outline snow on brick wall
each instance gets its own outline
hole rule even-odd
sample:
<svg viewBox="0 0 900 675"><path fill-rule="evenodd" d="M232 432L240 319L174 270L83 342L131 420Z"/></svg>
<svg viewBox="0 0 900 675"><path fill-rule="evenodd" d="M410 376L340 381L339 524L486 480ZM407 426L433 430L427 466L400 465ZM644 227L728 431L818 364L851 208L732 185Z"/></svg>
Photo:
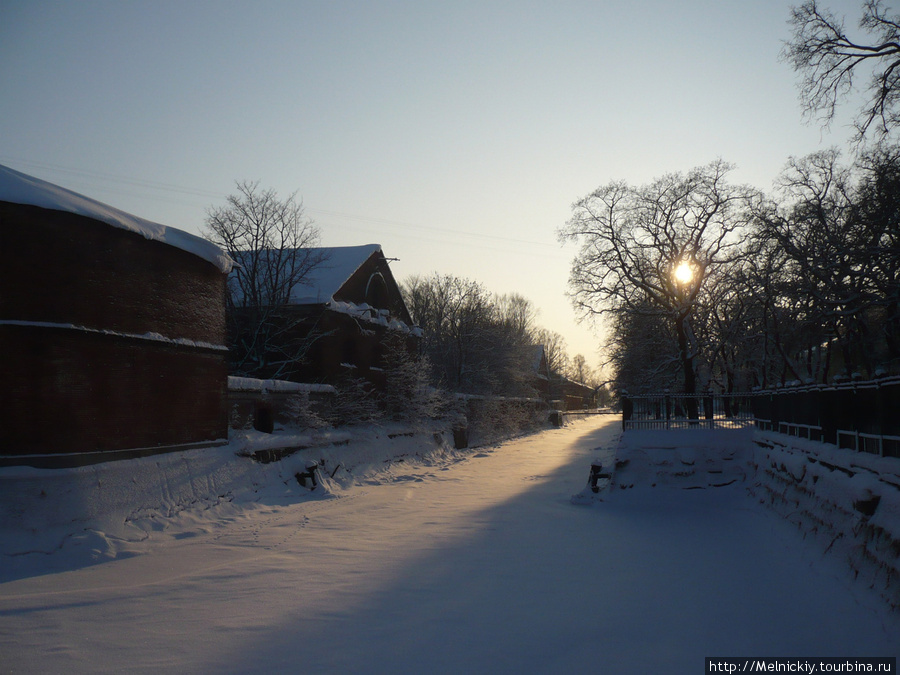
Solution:
<svg viewBox="0 0 900 675"><path fill-rule="evenodd" d="M751 487L753 494L799 528L805 536L816 539L824 550L842 557L861 580L879 593L896 609L900 609L900 459L872 456L772 433L758 432L757 443L760 447L755 459L756 474Z"/></svg>
<svg viewBox="0 0 900 675"><path fill-rule="evenodd" d="M226 276L202 259L174 247L73 214L0 203L0 224L4 249L9 251L0 270L1 287L17 290L0 296L0 320L50 322L132 334L156 333L168 339L223 344L225 332L224 290Z"/></svg>
<svg viewBox="0 0 900 675"><path fill-rule="evenodd" d="M292 382L288 381L228 376L229 400L229 426L233 429L255 429L269 431L263 427L272 426L273 431L275 427L295 426L306 421L312 424L322 421L317 417L319 413L329 410L337 391L333 386L324 384Z"/></svg>
<svg viewBox="0 0 900 675"><path fill-rule="evenodd" d="M325 384L305 383L271 379L265 380L253 378L234 376L228 376L228 382L229 390L235 392L241 391L248 392L258 392L262 394L271 394L280 393L287 394L310 393L334 394L336 390L333 386Z"/></svg>

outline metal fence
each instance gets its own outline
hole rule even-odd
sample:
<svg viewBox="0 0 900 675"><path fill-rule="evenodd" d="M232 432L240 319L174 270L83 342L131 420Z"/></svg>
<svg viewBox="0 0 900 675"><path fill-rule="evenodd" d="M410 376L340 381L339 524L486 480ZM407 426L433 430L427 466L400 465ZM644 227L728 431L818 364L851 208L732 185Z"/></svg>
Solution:
<svg viewBox="0 0 900 675"><path fill-rule="evenodd" d="M623 429L645 429L740 428L753 425L754 419L749 395L727 395L711 394L699 395L669 394L622 397Z"/></svg>
<svg viewBox="0 0 900 675"><path fill-rule="evenodd" d="M786 388L757 393L752 399L755 419L759 428L833 444L843 448L885 456L900 457L900 378L894 377L870 381L845 382L831 385L812 385Z"/></svg>
<svg viewBox="0 0 900 675"><path fill-rule="evenodd" d="M623 429L665 429L740 428L753 425L761 429L774 431L806 439L833 444L839 447L884 456L900 457L900 376L869 381L856 381L827 385L793 386L749 393L688 395L668 394L641 396L625 396L621 398Z"/></svg>

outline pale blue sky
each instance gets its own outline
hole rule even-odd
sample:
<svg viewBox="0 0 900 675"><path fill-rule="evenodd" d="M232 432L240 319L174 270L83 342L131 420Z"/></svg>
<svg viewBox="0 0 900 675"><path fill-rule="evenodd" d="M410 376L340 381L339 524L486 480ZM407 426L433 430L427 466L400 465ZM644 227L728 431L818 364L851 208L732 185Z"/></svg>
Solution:
<svg viewBox="0 0 900 675"><path fill-rule="evenodd" d="M437 271L479 280L492 292L519 292L539 306L541 324L566 336L572 356L580 351L595 365L598 341L585 326L577 326L565 292L573 249L557 243L555 231L567 221L573 201L615 178L641 184L669 171L685 171L720 157L739 166L733 178L767 190L789 157L832 145L847 146L846 116L828 133L802 123L793 72L777 58L788 32L789 2L776 0L595 1L338 2L92 1L0 0L0 163L59 184L145 218L199 234L207 205L221 203L239 178L257 180L285 195L297 189L322 231L324 245L382 244L398 279ZM824 2L855 25L859 2Z"/></svg>

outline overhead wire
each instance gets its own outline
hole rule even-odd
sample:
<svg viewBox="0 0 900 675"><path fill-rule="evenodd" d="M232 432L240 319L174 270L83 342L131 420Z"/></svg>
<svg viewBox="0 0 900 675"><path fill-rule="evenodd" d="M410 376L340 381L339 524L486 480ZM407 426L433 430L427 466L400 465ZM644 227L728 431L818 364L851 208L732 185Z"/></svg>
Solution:
<svg viewBox="0 0 900 675"><path fill-rule="evenodd" d="M433 243L467 245L490 251L509 253L509 249L489 245L485 242L502 243L541 247L540 251L521 250L516 253L536 256L563 255L562 251L547 250L547 243L522 238L466 231L343 212L330 209L305 208L309 214L351 221L340 225L361 231L374 231L366 223L376 226L400 229L402 235ZM92 187L108 194L142 198L149 198L143 195L102 184L110 183L150 189L160 192L224 200L228 195L221 192L96 171L80 169L4 155L0 155L0 161L48 173L56 173L71 177L93 179L101 184L81 182L88 188ZM156 195L149 199L160 199L170 203L200 208L206 205ZM441 238L430 237L425 233L433 233ZM460 242L460 238L473 241Z"/></svg>

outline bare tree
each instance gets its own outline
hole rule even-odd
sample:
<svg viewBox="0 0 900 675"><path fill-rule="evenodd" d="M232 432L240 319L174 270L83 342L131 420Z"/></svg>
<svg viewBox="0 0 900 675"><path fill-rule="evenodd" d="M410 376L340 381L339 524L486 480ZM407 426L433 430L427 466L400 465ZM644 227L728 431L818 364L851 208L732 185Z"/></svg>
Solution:
<svg viewBox="0 0 900 675"><path fill-rule="evenodd" d="M885 340L889 361L900 362L900 146L883 145L862 156L858 161L861 179L857 195L860 217L866 228L865 240L870 260L871 282L877 295L881 316L881 331Z"/></svg>
<svg viewBox="0 0 900 675"><path fill-rule="evenodd" d="M569 378L576 382L592 386L593 374L591 369L588 365L585 357L581 354L577 354L572 358L569 373Z"/></svg>
<svg viewBox="0 0 900 675"><path fill-rule="evenodd" d="M812 301L807 315L797 314L793 322L806 318L811 323L825 326L840 346L846 362L851 361L850 354L864 331L864 310L871 300L867 286L865 269L868 265L867 257L859 245L861 232L855 201L851 170L839 163L839 154L835 149L816 153L800 159L792 158L779 180L782 207L761 219L767 235L775 240L790 262L797 282L793 298L788 299L794 304L797 298L808 298Z"/></svg>
<svg viewBox="0 0 900 675"><path fill-rule="evenodd" d="M739 233L751 221L752 205L761 198L758 192L748 187L730 185L725 178L732 167L720 160L686 174L669 174L645 186L633 187L619 181L599 188L573 205L574 215L560 233L561 239L577 241L581 248L572 265L570 280L571 296L576 307L585 315L610 314L614 316L629 313L663 317L669 324L676 338L684 393L696 393L695 361L700 347L693 329L694 314L701 294L714 272L732 264L743 255Z"/></svg>
<svg viewBox="0 0 900 675"><path fill-rule="evenodd" d="M703 352L702 376L708 389L718 389L726 393L748 390L760 382L756 370L761 360L762 336L759 320L761 314L756 290L749 272L753 255L748 249L748 256L732 265L718 269L707 282L707 291L702 295L698 312L706 319L699 323L697 329L699 339L710 347Z"/></svg>
<svg viewBox="0 0 900 675"><path fill-rule="evenodd" d="M492 330L495 346L493 364L503 391L508 395L523 395L528 396L534 394L534 376L532 364L536 328L535 323L537 312L532 302L519 294L513 293L493 297L492 322Z"/></svg>
<svg viewBox="0 0 900 675"><path fill-rule="evenodd" d="M801 76L800 95L806 117L819 119L826 125L834 118L837 105L853 91L856 76L869 77L864 88L868 97L858 113L856 124L858 140L862 140L871 129L880 137L888 134L900 119L900 88L900 15L891 15L881 0L866 0L863 4L859 27L866 35L857 41L845 32L844 21L820 6L817 0L808 0L799 6L793 7L790 21L793 32L792 39L785 45L783 56Z"/></svg>
<svg viewBox="0 0 900 675"><path fill-rule="evenodd" d="M768 387L780 382L823 378L828 369L829 349L822 350L822 345L828 342L828 332L819 315L814 297L806 291L804 278L799 266L767 231L764 224L769 219L773 204L767 204L757 224L763 226L749 237L748 256L741 270L740 276L745 294L743 299L746 304L745 321L742 339L750 352L744 355L743 371L750 386Z"/></svg>
<svg viewBox="0 0 900 675"><path fill-rule="evenodd" d="M871 373L900 356L898 304L900 297L900 230L897 213L900 206L900 155L896 149L883 147L861 156L853 166L842 165L837 150L822 151L799 159L792 159L780 178L780 205L759 213L760 236L775 245L780 259L779 267L767 271L776 281L766 280L766 287L777 291L766 312L773 324L771 334L782 352L786 367L796 377L827 377L831 360L830 348L837 348L843 367ZM818 357L824 343L828 343L824 365ZM776 318L787 311L784 319Z"/></svg>
<svg viewBox="0 0 900 675"><path fill-rule="evenodd" d="M293 289L302 285L313 269L325 261L322 251L314 248L319 240L319 230L306 215L302 201L294 193L281 200L273 189L261 190L258 182L243 181L236 184L237 193L229 196L225 206L208 208L205 227L207 238L223 248L237 263L228 281L227 305L229 321L229 343L234 372L269 377L283 376L302 358L309 345L309 336L297 330L298 318L289 316L284 310L289 303Z"/></svg>
<svg viewBox="0 0 900 675"><path fill-rule="evenodd" d="M433 386L431 378L432 370L426 355L410 353L404 341L394 340L387 342L385 357L385 384L381 392L377 392L377 399L384 414L389 420L402 421L414 426L424 424L445 414L451 409L451 398L443 391Z"/></svg>
<svg viewBox="0 0 900 675"><path fill-rule="evenodd" d="M422 348L434 366L436 377L442 385L452 391L472 393L487 393L491 388L492 373L483 366L486 353L491 347L486 336L490 320L490 297L480 283L450 275L435 274L429 277L410 277L402 286L405 300L414 321L423 331Z"/></svg>
<svg viewBox="0 0 900 675"><path fill-rule="evenodd" d="M434 369L436 380L451 391L473 394L530 395L534 393L532 365L536 310L531 302L518 294L494 295L487 292L480 283L450 275L435 274L428 277L412 276L401 286L407 306L415 322L423 331L422 347Z"/></svg>
<svg viewBox="0 0 900 675"><path fill-rule="evenodd" d="M669 388L677 378L680 367L677 345L670 321L659 311L648 306L641 311L621 312L613 315L605 349L609 365L615 373L614 382L616 390L633 394L657 394Z"/></svg>

